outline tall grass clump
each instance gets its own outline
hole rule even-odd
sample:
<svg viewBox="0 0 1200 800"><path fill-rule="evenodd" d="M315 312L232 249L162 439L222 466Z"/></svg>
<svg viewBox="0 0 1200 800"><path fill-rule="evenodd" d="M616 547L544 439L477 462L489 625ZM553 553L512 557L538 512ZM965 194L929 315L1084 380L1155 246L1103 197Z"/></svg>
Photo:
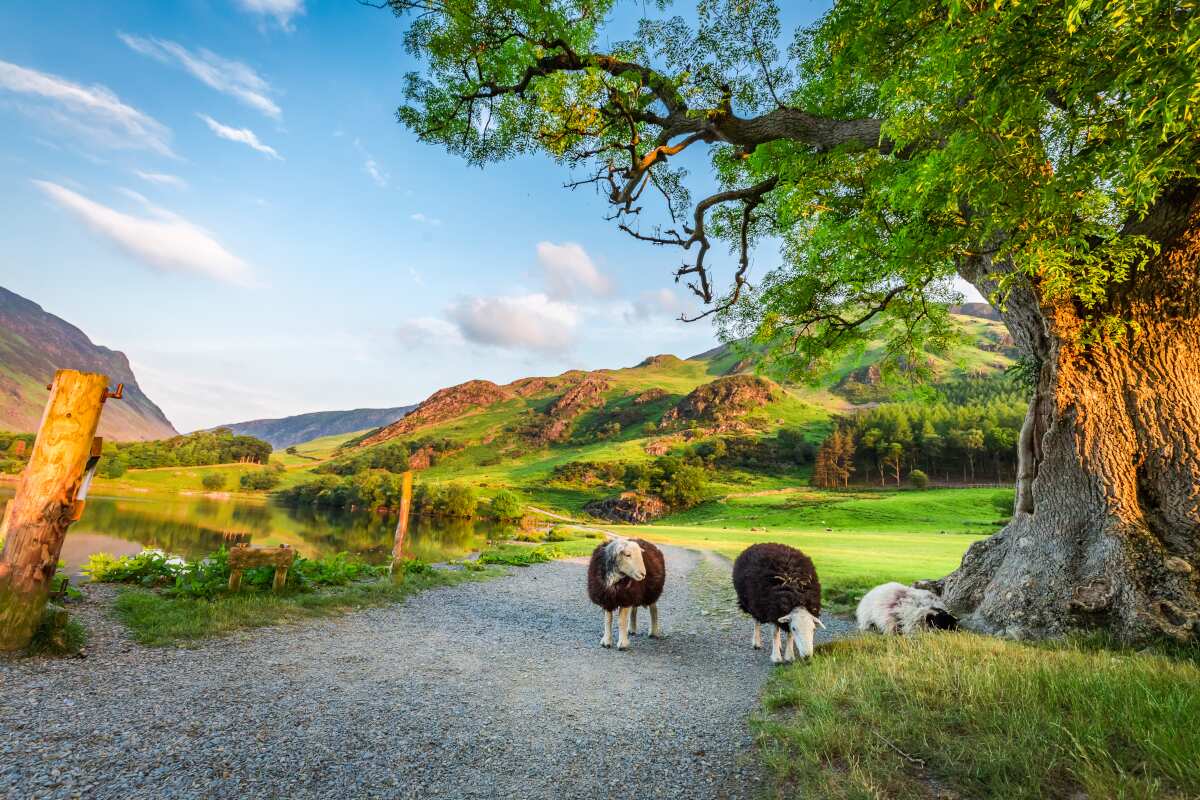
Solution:
<svg viewBox="0 0 1200 800"><path fill-rule="evenodd" d="M909 638L869 636L840 641L819 649L812 663L775 673L764 695L765 712L755 723L758 741L779 794L840 798L948 796L1012 800L1086 797L1090 800L1200 798L1200 662L1195 652L1155 653L1104 649L1081 641L1036 645L965 634L944 634Z"/></svg>

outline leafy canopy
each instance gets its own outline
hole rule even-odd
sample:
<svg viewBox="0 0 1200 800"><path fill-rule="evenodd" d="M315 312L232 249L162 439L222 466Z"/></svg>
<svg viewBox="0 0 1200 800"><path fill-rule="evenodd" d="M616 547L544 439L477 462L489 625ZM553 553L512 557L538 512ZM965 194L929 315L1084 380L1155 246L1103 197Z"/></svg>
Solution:
<svg viewBox="0 0 1200 800"><path fill-rule="evenodd" d="M811 28L785 34L773 0L699 0L693 9L599 0L390 0L391 9L410 22L405 39L424 67L408 77L399 120L429 140L478 164L543 151L576 171L572 185L598 186L610 204L610 218L631 235L684 252L675 279L686 281L730 336L756 333L801 368L881 337L893 353L915 363L922 348L943 346L951 330L943 301L954 299L953 277L965 277L1000 307L1017 292L1031 293L1041 308L1065 304L1095 332L1121 333L1123 323L1113 290L1147 267L1158 243L1128 227L1174 186L1200 178L1200 29L1195 0L948 0L840 0ZM779 244L779 262L752 282L751 263L764 239ZM707 151L708 174L695 181L678 162L686 150ZM644 14L629 40L612 42L612 17ZM715 275L713 262L728 250L727 274ZM691 192L714 181L719 190L699 200Z"/></svg>

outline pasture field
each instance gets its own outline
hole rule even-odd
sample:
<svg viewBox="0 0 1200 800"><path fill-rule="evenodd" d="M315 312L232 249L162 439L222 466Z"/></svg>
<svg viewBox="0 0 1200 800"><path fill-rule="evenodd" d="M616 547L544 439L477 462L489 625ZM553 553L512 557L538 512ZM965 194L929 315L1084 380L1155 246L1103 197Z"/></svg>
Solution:
<svg viewBox="0 0 1200 800"><path fill-rule="evenodd" d="M999 530L1012 504L1011 489L884 490L837 492L804 490L728 498L703 504L648 526L610 526L614 532L697 549L712 550L733 559L749 545L760 542L781 542L801 549L814 560L822 585L824 604L833 611L848 613L867 590L880 583L893 580L905 583L945 575L957 567L968 545Z"/></svg>

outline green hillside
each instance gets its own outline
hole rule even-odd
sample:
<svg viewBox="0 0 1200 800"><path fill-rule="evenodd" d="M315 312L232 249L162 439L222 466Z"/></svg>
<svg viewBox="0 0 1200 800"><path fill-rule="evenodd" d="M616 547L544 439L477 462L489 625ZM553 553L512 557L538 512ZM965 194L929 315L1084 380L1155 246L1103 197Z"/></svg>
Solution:
<svg viewBox="0 0 1200 800"><path fill-rule="evenodd" d="M418 484L463 483L486 499L502 489L512 489L536 507L578 515L593 501L615 497L634 484L641 494L653 494L664 481L675 481L678 465L692 462L705 468L699 499L797 488L808 483L817 449L839 419L849 419L861 408L873 419L913 393L913 384L902 375L888 375L877 367L884 354L875 347L846 358L817 380L782 384L753 374L755 352L735 343L686 359L670 355L651 356L631 367L526 378L501 386L480 379L437 391L400 420L373 430L320 437L273 454L271 459L284 467L277 488L282 490L312 481L348 480L373 470L416 470ZM999 382L1012 361L1004 352L1007 335L1000 322L958 315L962 341L950 351L929 357L935 385ZM132 470L109 488L119 491L198 491L206 468ZM230 489L253 466L225 466ZM858 482L881 479L865 464L855 476ZM673 509L696 505L694 495Z"/></svg>
<svg viewBox="0 0 1200 800"><path fill-rule="evenodd" d="M829 433L834 417L910 395L912 387L903 375L884 377L874 368L884 355L877 347L847 358L816 381L781 385L751 377L754 355L743 346L727 345L688 359L667 355L649 357L636 366L590 372L574 371L550 378L528 378L501 386L478 380L437 392L400 421L346 441L330 451L331 439L299 445L298 452L330 460L324 465L287 457L289 470L328 472L345 463L341 474L353 474L349 464L379 448L403 446L423 483L458 481L478 487L485 496L500 488L512 488L546 507L578 513L587 502L614 491L611 485L582 486L560 478L563 466L580 462L632 464L651 462L660 455L682 454L702 442L719 438L743 442L774 443L783 435L816 446ZM935 382L948 383L970 379L1000 379L1012 360L1004 353L1007 333L998 321L959 315L962 342L950 351L929 358ZM806 481L811 466L758 469L727 464L710 475L711 495L792 487ZM735 386L730 397L717 398L694 419L673 410L728 384L753 380L760 384ZM753 394L761 384L768 396L743 398L746 404L738 406L738 390Z"/></svg>

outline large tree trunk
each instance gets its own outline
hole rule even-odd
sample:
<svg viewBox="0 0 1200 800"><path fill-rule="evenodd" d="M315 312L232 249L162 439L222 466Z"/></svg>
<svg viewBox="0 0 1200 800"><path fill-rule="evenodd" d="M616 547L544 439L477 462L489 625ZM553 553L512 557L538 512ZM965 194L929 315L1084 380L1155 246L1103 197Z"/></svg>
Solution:
<svg viewBox="0 0 1200 800"><path fill-rule="evenodd" d="M1051 308L1029 303L1032 291L1013 298L1004 313L1015 338L1042 362L1038 387L1020 439L1017 493L1012 522L998 534L971 546L959 569L938 583L950 607L961 614L969 627L1016 637L1054 636L1075 629L1101 628L1130 643L1166 636L1185 641L1200 639L1200 200L1194 190L1143 224L1148 236L1174 222L1159 257L1111 297L1112 310L1134 323L1139 330L1122 344L1077 345L1081 313L1069 304Z"/></svg>

